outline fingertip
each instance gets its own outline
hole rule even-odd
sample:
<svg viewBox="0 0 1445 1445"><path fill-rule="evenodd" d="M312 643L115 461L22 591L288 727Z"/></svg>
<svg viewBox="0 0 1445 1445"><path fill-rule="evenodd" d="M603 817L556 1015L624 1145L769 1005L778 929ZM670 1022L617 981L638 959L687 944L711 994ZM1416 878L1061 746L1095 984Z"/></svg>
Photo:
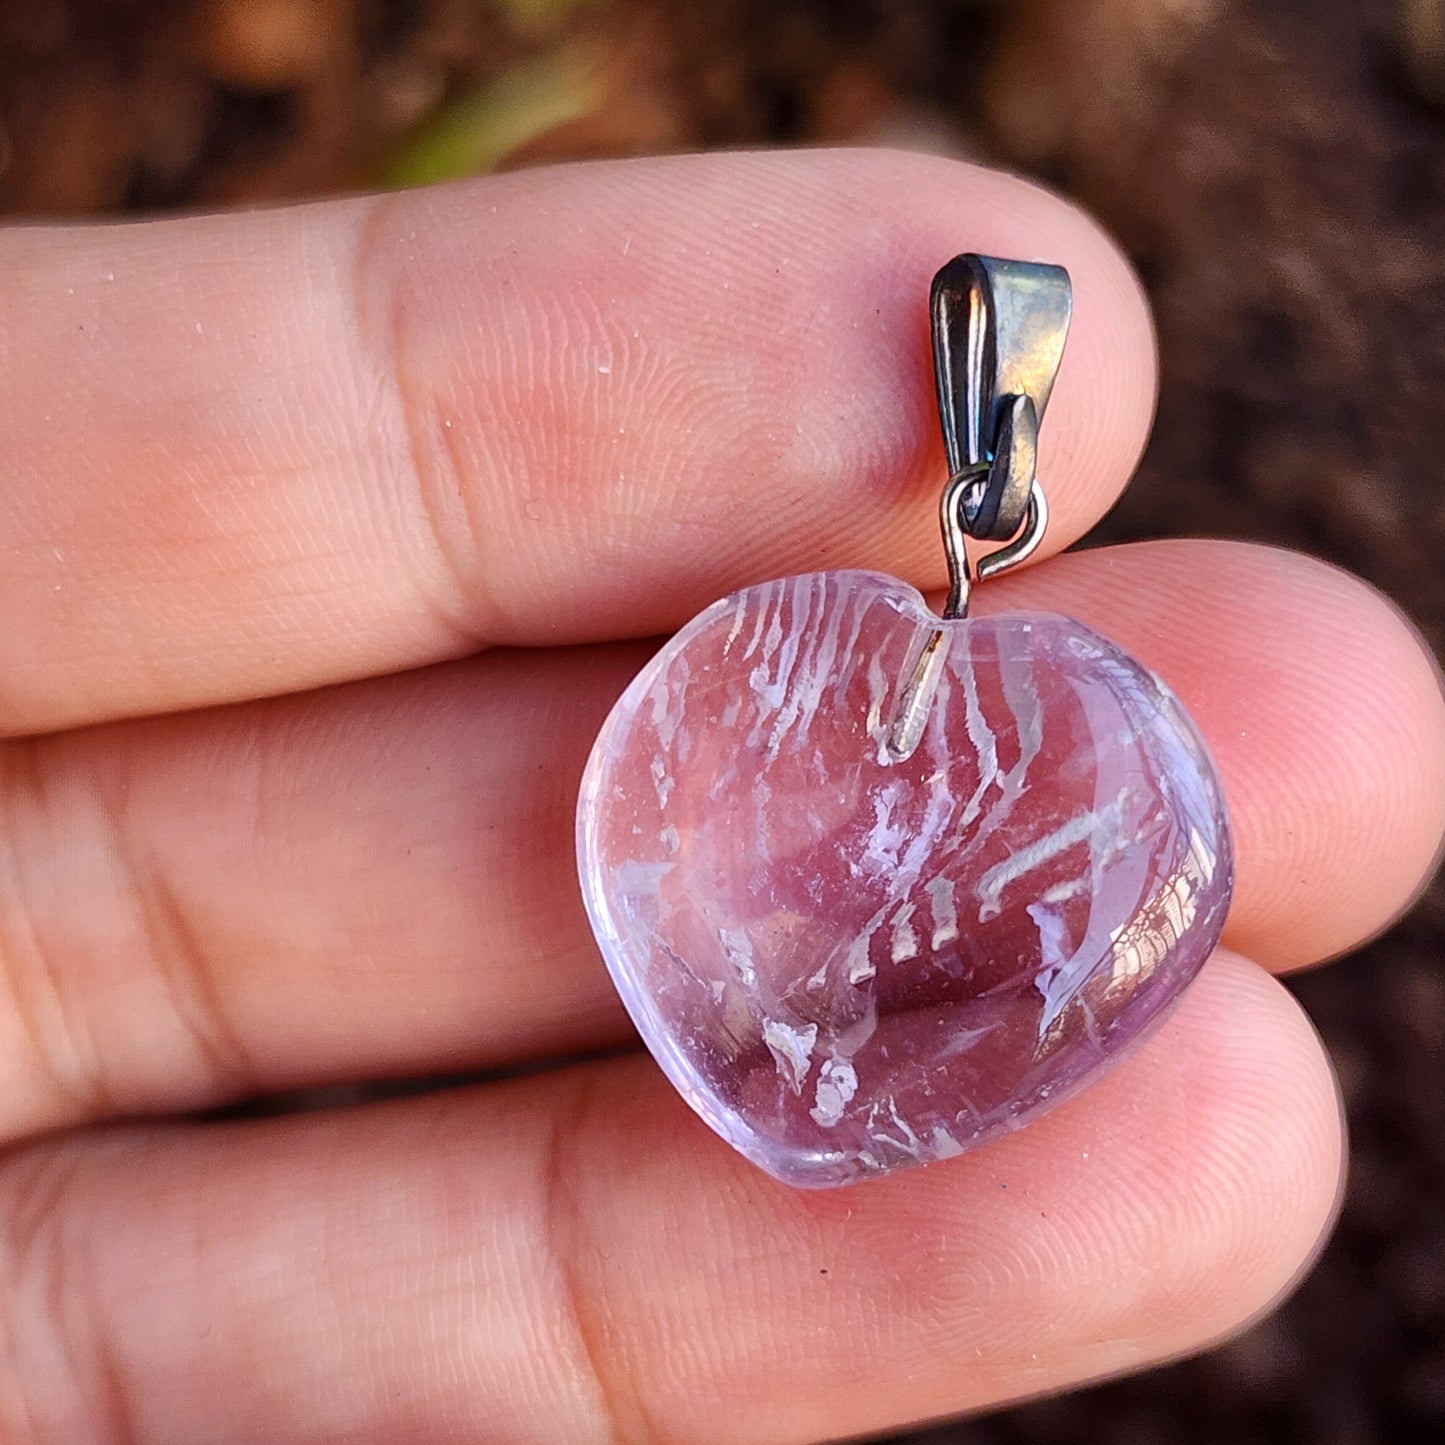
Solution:
<svg viewBox="0 0 1445 1445"><path fill-rule="evenodd" d="M1307 1273L1329 1236L1341 1206L1345 1171L1345 1122L1338 1080L1318 1032L1294 996L1266 970L1240 954L1221 948L1211 959L1152 1045L1157 1051L1180 1047L1188 1056L1186 1085L1154 1178L1160 1198L1172 1201L1175 1211L1159 1233L1161 1251L1174 1239L1187 1253L1193 1274L1187 1287L1167 1289L1140 1317L1157 1328L1186 1321L1197 1343L1180 1345L1183 1351L1235 1335L1278 1305Z"/></svg>
<svg viewBox="0 0 1445 1445"><path fill-rule="evenodd" d="M1245 881L1225 939L1280 971L1316 964L1357 947L1398 919L1418 897L1439 864L1445 832L1445 694L1438 665L1415 626L1395 603L1363 579L1317 558L1277 548L1229 548L1231 565L1250 575L1255 625L1238 630L1242 654L1233 659L1236 678L1251 676L1252 718L1225 699L1226 680L1214 684L1221 711L1234 711L1238 741L1221 744L1237 782L1227 781L1240 845L1275 859L1277 867L1256 869ZM1211 544L1221 558L1229 544Z"/></svg>

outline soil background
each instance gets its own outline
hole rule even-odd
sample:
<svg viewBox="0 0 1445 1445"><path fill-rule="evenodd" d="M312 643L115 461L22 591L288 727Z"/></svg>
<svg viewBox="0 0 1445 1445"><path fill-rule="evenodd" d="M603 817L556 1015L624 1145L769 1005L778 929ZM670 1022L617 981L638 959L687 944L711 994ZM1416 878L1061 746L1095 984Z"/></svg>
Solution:
<svg viewBox="0 0 1445 1445"><path fill-rule="evenodd" d="M1138 481L1089 543L1205 531L1304 548L1358 571L1396 598L1441 655L1445 625L1445 0L422 0L5 0L0 6L0 210L19 216L149 211L254 202L563 158L746 144L891 141L988 159L1030 172L1077 196L1119 234L1149 284L1159 320L1164 380L1158 426ZM1210 1355L1136 1378L907 1437L931 1445L1369 1444L1445 1439L1445 890L1439 882L1408 918L1341 965L1292 980L1336 1061L1352 1129L1352 1170L1342 1221L1319 1265L1278 1314Z"/></svg>

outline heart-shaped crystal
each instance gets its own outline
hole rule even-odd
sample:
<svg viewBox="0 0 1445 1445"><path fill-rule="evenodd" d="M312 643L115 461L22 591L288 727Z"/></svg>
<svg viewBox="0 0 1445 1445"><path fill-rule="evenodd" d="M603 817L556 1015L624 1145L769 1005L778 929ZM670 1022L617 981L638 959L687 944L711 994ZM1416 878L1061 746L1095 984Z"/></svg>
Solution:
<svg viewBox="0 0 1445 1445"><path fill-rule="evenodd" d="M1080 623L1054 615L1017 613L941 622L911 587L876 573L827 571L751 587L708 608L667 644L634 681L606 721L586 770L579 813L579 866L588 910L615 983L642 1036L675 1085L717 1133L777 1178L798 1186L830 1185L954 1155L1018 1126L1076 1090L1158 1020L1217 942L1231 890L1231 857L1223 802L1211 761L1176 698L1141 665Z"/></svg>

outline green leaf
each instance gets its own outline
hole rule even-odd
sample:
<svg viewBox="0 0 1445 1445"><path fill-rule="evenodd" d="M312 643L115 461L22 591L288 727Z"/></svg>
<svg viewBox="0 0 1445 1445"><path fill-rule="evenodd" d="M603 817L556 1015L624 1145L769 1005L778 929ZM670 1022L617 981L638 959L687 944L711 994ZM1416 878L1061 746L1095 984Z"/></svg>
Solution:
<svg viewBox="0 0 1445 1445"><path fill-rule="evenodd" d="M529 36L554 32L575 12L592 0L497 0L500 9L504 11L513 30L520 34Z"/></svg>
<svg viewBox="0 0 1445 1445"><path fill-rule="evenodd" d="M382 174L382 185L399 189L487 173L514 152L547 132L592 113L602 99L602 89L595 70L574 58L554 55L519 62L482 88L442 106L395 155ZM539 4L543 0L512 0L516 3Z"/></svg>

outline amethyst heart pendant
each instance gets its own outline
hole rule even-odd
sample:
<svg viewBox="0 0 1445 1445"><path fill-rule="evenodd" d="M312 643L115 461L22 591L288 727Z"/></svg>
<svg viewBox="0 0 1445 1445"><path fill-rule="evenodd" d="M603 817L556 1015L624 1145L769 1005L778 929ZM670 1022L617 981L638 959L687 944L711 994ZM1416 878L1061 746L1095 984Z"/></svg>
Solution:
<svg viewBox="0 0 1445 1445"><path fill-rule="evenodd" d="M1231 853L1224 802L1208 753L1176 698L1144 667L1081 623L1046 613L965 617L971 575L964 538L1010 541L977 569L981 578L1027 555L1042 533L1047 511L1033 467L1034 441L1067 330L1068 281L1058 269L963 256L939 273L932 298L940 398L951 471L943 518L955 588L940 619L911 587L873 572L821 572L751 587L706 609L655 655L611 712L585 769L577 828L585 903L610 971L641 1035L674 1085L720 1136L772 1175L794 1186L831 1186L957 1155L1021 1125L1085 1085L1152 1029L1217 944L1231 892Z"/></svg>

